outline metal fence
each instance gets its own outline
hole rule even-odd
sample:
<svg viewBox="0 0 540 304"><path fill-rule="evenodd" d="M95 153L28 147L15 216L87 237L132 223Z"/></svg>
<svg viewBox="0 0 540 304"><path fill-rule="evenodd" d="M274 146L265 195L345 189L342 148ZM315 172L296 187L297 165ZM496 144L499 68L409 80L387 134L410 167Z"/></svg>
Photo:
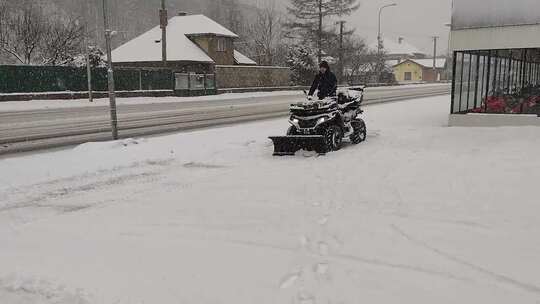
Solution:
<svg viewBox="0 0 540 304"><path fill-rule="evenodd" d="M505 113L524 114L537 113L540 88L540 49L509 49L501 50L463 51L454 52L453 78L452 91L451 114L472 112L485 113Z"/></svg>
<svg viewBox="0 0 540 304"><path fill-rule="evenodd" d="M83 92L88 90L87 75L86 68L50 66L22 66L6 65L0 67L0 93L27 93L50 92ZM187 86L178 86L178 80L176 75L184 74L175 74L174 70L168 69L122 68L115 68L115 83L117 91L136 91L169 90L179 91L179 95L188 95L211 94L216 92L215 75L197 74L185 74ZM93 68L92 73L92 87L94 91L107 91L107 68Z"/></svg>

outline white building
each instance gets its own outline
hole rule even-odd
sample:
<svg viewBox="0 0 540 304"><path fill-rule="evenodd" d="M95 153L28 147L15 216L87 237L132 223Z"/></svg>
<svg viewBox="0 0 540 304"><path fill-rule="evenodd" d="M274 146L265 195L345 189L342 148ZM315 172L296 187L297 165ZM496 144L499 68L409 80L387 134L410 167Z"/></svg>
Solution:
<svg viewBox="0 0 540 304"><path fill-rule="evenodd" d="M453 0L451 47L453 51L453 80L451 125L467 125L474 121L478 125L519 124L533 124L540 125L540 121L537 117L540 112L540 44L540 0ZM517 115L486 115L488 114L519 114Z"/></svg>

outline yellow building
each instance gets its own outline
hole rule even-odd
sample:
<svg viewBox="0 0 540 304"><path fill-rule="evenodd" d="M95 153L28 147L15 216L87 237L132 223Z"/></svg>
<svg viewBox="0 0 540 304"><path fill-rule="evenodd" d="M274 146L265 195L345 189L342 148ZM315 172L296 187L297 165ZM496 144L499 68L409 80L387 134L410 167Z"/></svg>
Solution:
<svg viewBox="0 0 540 304"><path fill-rule="evenodd" d="M397 82L418 82L423 81L423 67L420 65L410 60L406 60L398 64L393 67L395 77Z"/></svg>
<svg viewBox="0 0 540 304"><path fill-rule="evenodd" d="M436 58L436 68L434 72L433 67L433 59L407 59L393 66L394 74L397 82L401 83L414 82L436 82L444 80L444 71L446 64L446 58Z"/></svg>

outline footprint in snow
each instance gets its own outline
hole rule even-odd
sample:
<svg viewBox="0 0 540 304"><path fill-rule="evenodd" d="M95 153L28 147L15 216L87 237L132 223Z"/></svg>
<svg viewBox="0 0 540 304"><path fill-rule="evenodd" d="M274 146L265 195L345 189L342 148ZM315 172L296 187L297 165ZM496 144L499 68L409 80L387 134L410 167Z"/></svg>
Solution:
<svg viewBox="0 0 540 304"><path fill-rule="evenodd" d="M299 293L298 298L298 304L314 304L316 303L315 298L313 295L311 295L304 293Z"/></svg>
<svg viewBox="0 0 540 304"><path fill-rule="evenodd" d="M302 248L308 248L310 244L310 240L309 237L303 235L303 237L302 235L299 240L300 242L300 246L301 244Z"/></svg>
<svg viewBox="0 0 540 304"><path fill-rule="evenodd" d="M328 244L324 242L320 242L318 245L319 249L319 254L322 256L328 256L329 252L329 248Z"/></svg>
<svg viewBox="0 0 540 304"><path fill-rule="evenodd" d="M314 270L317 274L321 275L325 275L328 271L329 267L329 264L327 263L319 263L315 265Z"/></svg>
<svg viewBox="0 0 540 304"><path fill-rule="evenodd" d="M257 143L257 141L255 140L248 140L250 141L246 141L243 145L247 147L251 146L252 145Z"/></svg>
<svg viewBox="0 0 540 304"><path fill-rule="evenodd" d="M323 226L327 225L327 224L329 220L329 216L325 216L323 217L318 220L318 224L321 226Z"/></svg>
<svg viewBox="0 0 540 304"><path fill-rule="evenodd" d="M196 162L188 162L190 163L186 163L182 166L185 168L194 169L214 169L225 168L225 166L211 164Z"/></svg>
<svg viewBox="0 0 540 304"><path fill-rule="evenodd" d="M297 281L300 278L301 274L300 272L296 272L298 273L293 273L288 275L280 281L280 289L287 289L293 286Z"/></svg>

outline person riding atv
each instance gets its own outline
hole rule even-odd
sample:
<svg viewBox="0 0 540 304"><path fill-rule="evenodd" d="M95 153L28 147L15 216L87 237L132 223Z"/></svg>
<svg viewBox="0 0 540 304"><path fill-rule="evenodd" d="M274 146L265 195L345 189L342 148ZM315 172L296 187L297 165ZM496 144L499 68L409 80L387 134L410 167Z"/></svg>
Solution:
<svg viewBox="0 0 540 304"><path fill-rule="evenodd" d="M321 100L327 97L334 96L336 95L337 87L337 79L334 73L331 72L328 62L322 61L319 66L320 68L319 72L315 78L308 94L308 98L311 99L316 90L318 90L317 96L319 100Z"/></svg>

